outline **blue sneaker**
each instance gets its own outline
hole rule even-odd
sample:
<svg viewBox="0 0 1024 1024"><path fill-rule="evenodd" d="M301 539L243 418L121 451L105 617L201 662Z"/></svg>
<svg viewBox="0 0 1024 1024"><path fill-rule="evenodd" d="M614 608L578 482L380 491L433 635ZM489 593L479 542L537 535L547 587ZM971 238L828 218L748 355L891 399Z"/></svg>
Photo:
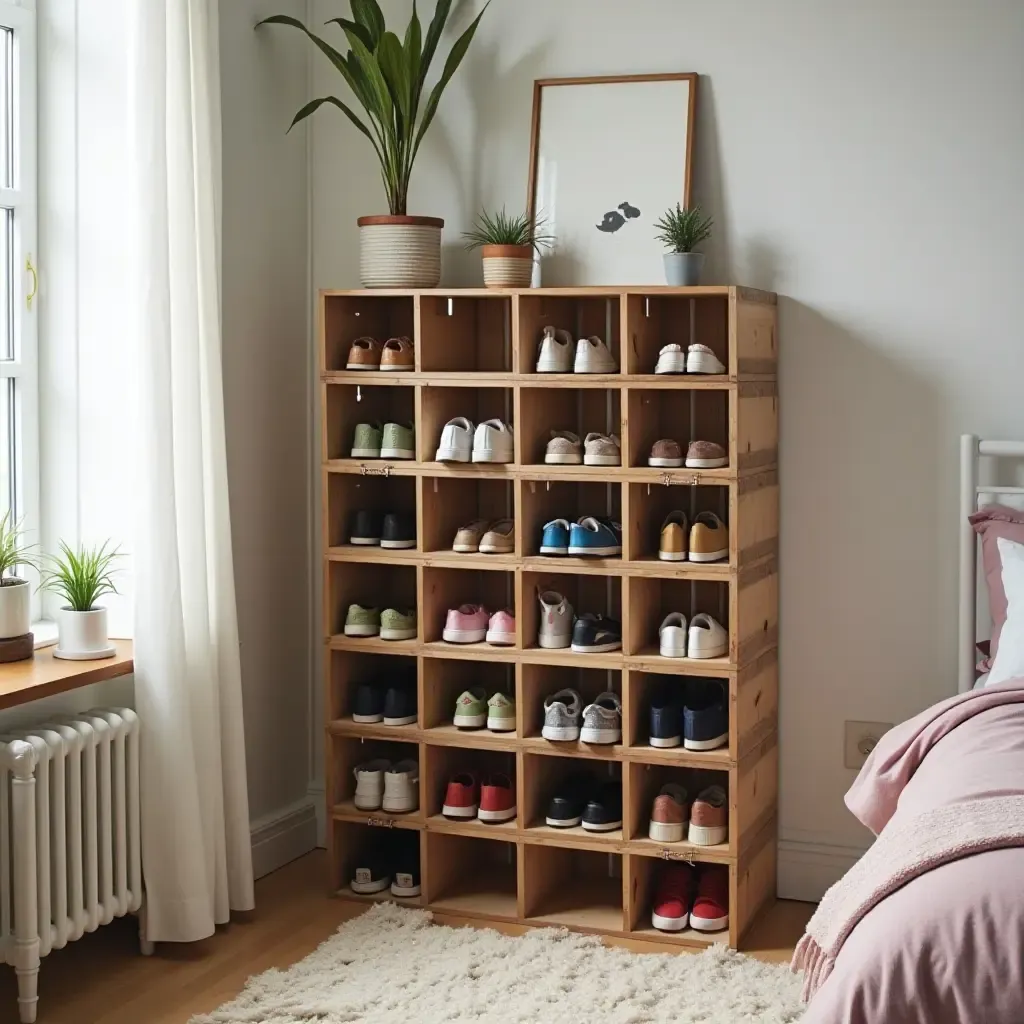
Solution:
<svg viewBox="0 0 1024 1024"><path fill-rule="evenodd" d="M725 694L721 685L712 685L700 692L687 696L683 711L683 745L685 749L695 751L707 751L716 749L728 743L729 734L728 723L728 713Z"/></svg>
<svg viewBox="0 0 1024 1024"><path fill-rule="evenodd" d="M564 519L556 519L544 525L540 548L540 555L567 555L569 551L570 523Z"/></svg>
<svg viewBox="0 0 1024 1024"><path fill-rule="evenodd" d="M622 552L621 540L622 536L622 526L609 519L590 516L582 518L571 526L568 547L568 555L603 557L621 556Z"/></svg>
<svg viewBox="0 0 1024 1024"><path fill-rule="evenodd" d="M668 698L656 698L651 702L650 711L650 733L649 738L650 746L658 748L669 748L679 746L682 740L681 731L681 715L679 705Z"/></svg>

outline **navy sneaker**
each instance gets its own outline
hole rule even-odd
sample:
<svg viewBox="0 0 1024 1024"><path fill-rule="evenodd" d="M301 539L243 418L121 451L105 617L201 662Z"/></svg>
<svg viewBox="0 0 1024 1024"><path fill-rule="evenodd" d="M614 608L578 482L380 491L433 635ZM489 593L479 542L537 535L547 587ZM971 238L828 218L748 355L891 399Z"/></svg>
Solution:
<svg viewBox="0 0 1024 1024"><path fill-rule="evenodd" d="M669 748L679 746L682 741L681 717L679 705L668 699L656 698L651 702L650 713L650 746L660 748Z"/></svg>
<svg viewBox="0 0 1024 1024"><path fill-rule="evenodd" d="M570 536L568 550L569 556L614 557L622 555L622 526L608 518L588 516L580 519L570 527Z"/></svg>
<svg viewBox="0 0 1024 1024"><path fill-rule="evenodd" d="M573 628L571 650L578 653L598 653L619 650L622 646L622 626L615 620L591 613L585 613L576 619Z"/></svg>
<svg viewBox="0 0 1024 1024"><path fill-rule="evenodd" d="M385 695L382 688L372 683L361 683L356 690L353 705L352 718L354 722L364 724L373 724L380 723L384 716Z"/></svg>
<svg viewBox="0 0 1024 1024"><path fill-rule="evenodd" d="M389 687L384 698L383 711L383 724L387 726L401 726L415 724L417 720L417 704L415 686L404 684Z"/></svg>
<svg viewBox="0 0 1024 1024"><path fill-rule="evenodd" d="M540 555L567 555L569 550L570 525L566 519L556 519L545 524L540 545Z"/></svg>
<svg viewBox="0 0 1024 1024"><path fill-rule="evenodd" d="M721 685L712 684L688 695L683 711L683 743L685 749L696 751L706 751L719 748L728 742L728 713L725 695Z"/></svg>
<svg viewBox="0 0 1024 1024"><path fill-rule="evenodd" d="M584 809L594 785L591 776L573 773L558 783L549 800L545 816L545 825L557 828L571 828L581 825Z"/></svg>

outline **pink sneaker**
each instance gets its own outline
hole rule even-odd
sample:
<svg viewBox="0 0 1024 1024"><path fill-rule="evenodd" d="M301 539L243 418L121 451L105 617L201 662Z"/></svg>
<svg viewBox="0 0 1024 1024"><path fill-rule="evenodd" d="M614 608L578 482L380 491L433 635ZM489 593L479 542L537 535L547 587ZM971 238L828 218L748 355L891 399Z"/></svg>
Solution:
<svg viewBox="0 0 1024 1024"><path fill-rule="evenodd" d="M486 642L493 645L514 645L516 641L516 622L513 614L507 610L501 610L491 616L486 633Z"/></svg>
<svg viewBox="0 0 1024 1024"><path fill-rule="evenodd" d="M446 623L442 634L445 641L452 643L473 643L483 641L487 635L488 617L488 612L482 605L470 604L465 604L456 609L448 609Z"/></svg>

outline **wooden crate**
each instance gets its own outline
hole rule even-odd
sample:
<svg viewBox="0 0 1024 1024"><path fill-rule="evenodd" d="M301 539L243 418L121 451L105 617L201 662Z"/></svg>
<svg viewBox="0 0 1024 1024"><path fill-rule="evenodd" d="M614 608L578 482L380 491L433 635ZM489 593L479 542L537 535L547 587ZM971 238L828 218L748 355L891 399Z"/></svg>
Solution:
<svg viewBox="0 0 1024 1024"><path fill-rule="evenodd" d="M416 900L446 922L487 922L506 930L560 924L643 950L742 944L745 932L775 892L777 808L778 611L777 340L775 296L739 287L325 292L320 297L322 399L326 783L333 892L357 901L347 884L355 861L373 848L420 858L424 894ZM662 863L727 864L730 877L730 929L719 934L657 932L650 926L650 896ZM728 744L708 753L651 747L647 725L652 698L679 692L694 679L715 681L726 692L730 714ZM667 781L679 781L693 793L714 782L729 793L729 837L717 847L654 843L647 836L650 801ZM620 695L623 708L623 741L611 746L547 742L541 735L543 697L567 685L589 699L608 689ZM578 609L611 613L623 623L623 650L590 656L539 648L537 590L560 589ZM548 828L542 812L552 789L567 772L582 772L622 784L623 828L606 834ZM421 807L409 815L367 814L354 808L352 767L375 756L418 758ZM440 811L447 779L461 770L507 773L517 781L517 816L500 825L445 820ZM442 426L455 415L510 420L515 431L515 459L511 465L438 464L433 459ZM715 511L730 524L730 557L721 563L663 562L657 558L660 524L673 511ZM612 515L624 524L622 558L551 558L538 552L544 522L588 514ZM544 325L606 339L620 370L602 375L538 375L532 371ZM667 611L709 611L729 629L728 655L703 661L659 657L656 630ZM466 600L516 610L517 637L512 647L447 645L441 635L447 609ZM410 680L418 692L418 722L395 728L353 722L351 701L360 682ZM612 433L621 437L623 460L619 467L547 466L542 457L551 430ZM451 723L455 697L474 684L516 695L516 730L504 733L459 730ZM419 635L400 643L343 636L345 608L351 601L383 607L416 605ZM373 420L416 423L416 459L401 461L352 459L350 453L355 424ZM352 519L363 508L415 515L416 547L392 551L348 544ZM416 342L415 369L406 373L344 370L349 344L367 333L379 339L405 334ZM646 465L651 443L665 437L714 440L728 448L729 466L719 469L657 469ZM450 550L455 531L469 519L515 519L515 550L503 555L458 554ZM708 343L727 368L720 376L657 376L652 371L662 345Z"/></svg>

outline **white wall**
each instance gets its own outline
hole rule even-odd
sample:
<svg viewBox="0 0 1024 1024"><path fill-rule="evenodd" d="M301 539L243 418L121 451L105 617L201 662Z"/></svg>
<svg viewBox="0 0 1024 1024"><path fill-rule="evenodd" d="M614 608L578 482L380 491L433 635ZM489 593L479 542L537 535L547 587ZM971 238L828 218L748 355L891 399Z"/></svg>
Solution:
<svg viewBox="0 0 1024 1024"><path fill-rule="evenodd" d="M857 4L810 0L696 2L692 0L495 0L447 96L414 173L410 211L446 218L445 284L478 284L478 260L459 251L458 236L479 206L525 203L532 81L537 77L694 70L701 74L696 140L695 197L716 216L716 236L709 248L709 279L772 289L780 293L782 472L782 886L784 894L814 896L868 841L840 800L853 775L842 766L843 720L898 721L955 689L956 438L963 431L1020 437L1024 428L1020 392L1024 371L1018 297L1024 264L1024 143L1019 105L1024 92L1024 5L1008 0L864 0ZM357 215L387 211L368 145L333 111L316 116L312 173L314 285L340 287L357 285ZM345 90L326 61L316 59L314 94ZM317 24L337 12L337 0L314 0ZM386 3L388 20L407 19L407 0ZM476 0L459 7L459 27L482 5Z"/></svg>
<svg viewBox="0 0 1024 1024"><path fill-rule="evenodd" d="M280 30L253 30L258 19L288 7L277 0L222 1L220 11L223 144L223 342L228 464L240 636L250 809L256 827L256 872L280 858L260 853L261 825L272 843L293 854L312 848L316 826L307 792L310 775L310 682L309 473L311 379L308 364L308 324L307 142L302 127L285 136L285 129L307 96L307 51L298 38Z"/></svg>

